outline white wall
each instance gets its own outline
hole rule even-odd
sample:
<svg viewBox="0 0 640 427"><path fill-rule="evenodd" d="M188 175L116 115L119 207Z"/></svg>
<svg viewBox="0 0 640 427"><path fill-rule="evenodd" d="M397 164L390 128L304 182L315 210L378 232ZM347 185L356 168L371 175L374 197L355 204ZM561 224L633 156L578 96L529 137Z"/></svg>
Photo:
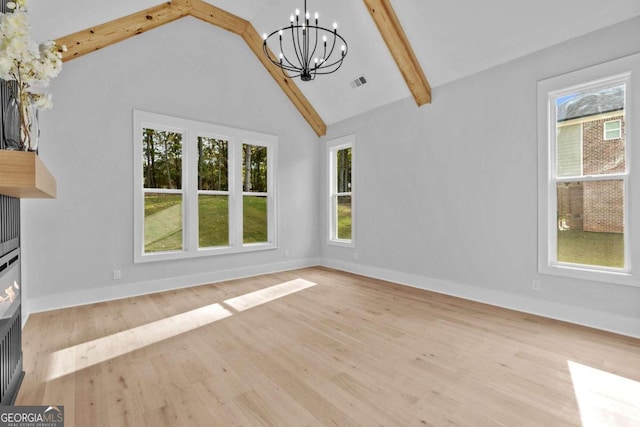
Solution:
<svg viewBox="0 0 640 427"><path fill-rule="evenodd" d="M417 109L412 99L401 101L331 126L324 141L355 132L357 138L356 215L356 249L323 245L322 254L327 265L514 308L633 335L640 336L640 288L543 276L537 273L537 119L536 81L640 51L640 17L434 89L432 104ZM533 293L530 282L535 279L542 281L542 291ZM322 220L323 237L326 233L326 214Z"/></svg>
<svg viewBox="0 0 640 427"><path fill-rule="evenodd" d="M245 275L317 263L319 252L317 207L319 202L314 191L318 186L318 138L239 36L192 18L185 18L64 64L62 73L52 82L55 109L41 113L40 156L58 180L58 198L54 200L26 200L22 202L23 265L27 312ZM279 248L275 250L168 262L133 264L133 203L132 112L133 108L272 134L279 136L278 180ZM122 280L113 281L113 269L122 269Z"/></svg>

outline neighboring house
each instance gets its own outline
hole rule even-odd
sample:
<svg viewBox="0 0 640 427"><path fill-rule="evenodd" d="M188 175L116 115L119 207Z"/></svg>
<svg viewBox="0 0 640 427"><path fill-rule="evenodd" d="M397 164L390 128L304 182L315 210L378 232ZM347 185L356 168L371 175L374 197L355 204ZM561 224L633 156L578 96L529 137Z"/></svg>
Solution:
<svg viewBox="0 0 640 427"><path fill-rule="evenodd" d="M558 176L575 177L606 174L625 170L624 85L618 85L601 90L573 95L559 100L557 107L557 124ZM624 233L624 227L622 182L614 180L590 182L586 181L563 183L558 186L558 227L562 230L570 229L594 232Z"/></svg>

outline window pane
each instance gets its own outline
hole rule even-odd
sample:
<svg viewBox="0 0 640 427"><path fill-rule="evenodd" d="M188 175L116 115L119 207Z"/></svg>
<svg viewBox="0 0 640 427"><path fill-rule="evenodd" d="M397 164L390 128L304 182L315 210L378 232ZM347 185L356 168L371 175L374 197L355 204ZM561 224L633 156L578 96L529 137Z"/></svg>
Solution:
<svg viewBox="0 0 640 427"><path fill-rule="evenodd" d="M624 196L622 180L606 180L563 183L557 183L557 262L593 265L597 266L623 268L624 264Z"/></svg>
<svg viewBox="0 0 640 427"><path fill-rule="evenodd" d="M268 225L267 202L267 197L261 196L243 196L243 239L244 243L260 243L268 241Z"/></svg>
<svg viewBox="0 0 640 427"><path fill-rule="evenodd" d="M625 172L624 110L625 104L625 84L617 84L593 89L561 97L556 99L557 113L557 176L575 176L574 172L577 171L577 153L581 154L582 170L582 175L595 175ZM620 139L611 139L607 133L605 123L620 120L620 136L616 133L612 136ZM573 126L579 126L580 134L576 139L577 131L564 129ZM580 121L576 125L573 121ZM573 125L566 126L566 122Z"/></svg>
<svg viewBox="0 0 640 427"><path fill-rule="evenodd" d="M582 176L582 141L581 126L580 124L558 127L557 132L557 175L562 177L571 176Z"/></svg>
<svg viewBox="0 0 640 427"><path fill-rule="evenodd" d="M621 137L621 120L616 120L612 121L604 122L605 140L617 139Z"/></svg>
<svg viewBox="0 0 640 427"><path fill-rule="evenodd" d="M182 241L182 194L145 193L145 207L144 228L145 252L157 252L182 250L183 246Z"/></svg>
<svg viewBox="0 0 640 427"><path fill-rule="evenodd" d="M267 147L243 144L243 192L267 192Z"/></svg>
<svg viewBox="0 0 640 427"><path fill-rule="evenodd" d="M351 147L344 149L336 151L336 165L337 187L337 192L340 193L351 192L351 174L352 170L351 165Z"/></svg>
<svg viewBox="0 0 640 427"><path fill-rule="evenodd" d="M144 188L182 189L182 134L173 132L163 131L147 128L143 128L143 166Z"/></svg>
<svg viewBox="0 0 640 427"><path fill-rule="evenodd" d="M229 219L228 215L229 209L228 200L228 196L216 195L199 195L199 248L219 246L229 246Z"/></svg>
<svg viewBox="0 0 640 427"><path fill-rule="evenodd" d="M336 235L338 239L342 239L351 240L352 236L352 211L351 196L338 196L337 199L338 200L337 207L337 231Z"/></svg>
<svg viewBox="0 0 640 427"><path fill-rule="evenodd" d="M228 191L228 141L204 137L198 137L198 190Z"/></svg>

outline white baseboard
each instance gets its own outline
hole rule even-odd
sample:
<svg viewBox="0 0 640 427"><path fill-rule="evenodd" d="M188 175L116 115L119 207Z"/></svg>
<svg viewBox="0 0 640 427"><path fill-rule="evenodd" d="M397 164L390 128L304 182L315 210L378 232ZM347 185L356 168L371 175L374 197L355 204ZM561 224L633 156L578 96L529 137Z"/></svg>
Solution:
<svg viewBox="0 0 640 427"><path fill-rule="evenodd" d="M378 279L475 301L590 327L640 339L640 320L611 313L593 310L478 287L391 270L330 259L309 258L207 273L140 282L53 295L24 301L22 311L24 326L30 314L40 312L142 295L193 286L319 265Z"/></svg>
<svg viewBox="0 0 640 427"><path fill-rule="evenodd" d="M503 292L437 279L347 262L329 259L323 259L321 265L331 268L421 289L427 290L514 310L581 325L636 338L640 338L640 319L628 317L608 312L602 312L534 298Z"/></svg>
<svg viewBox="0 0 640 427"><path fill-rule="evenodd" d="M164 279L122 284L117 286L104 287L58 294L23 301L22 310L22 321L23 327L30 314L40 312L125 298L182 288L271 273L320 265L320 259L314 258L308 258L276 263L244 267L242 268L217 271L201 274L189 275Z"/></svg>

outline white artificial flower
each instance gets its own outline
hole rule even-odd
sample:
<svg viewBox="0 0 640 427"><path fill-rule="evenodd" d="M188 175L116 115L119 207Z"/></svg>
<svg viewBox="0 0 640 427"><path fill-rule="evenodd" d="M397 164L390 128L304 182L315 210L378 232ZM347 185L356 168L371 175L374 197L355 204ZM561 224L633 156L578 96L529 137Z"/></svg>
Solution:
<svg viewBox="0 0 640 427"><path fill-rule="evenodd" d="M53 108L52 98L51 94L32 94L32 102L35 107L40 110L47 110Z"/></svg>
<svg viewBox="0 0 640 427"><path fill-rule="evenodd" d="M37 93L37 88L45 87L49 84L50 80L58 75L62 66L62 52L66 51L66 46L59 46L52 40L39 45L29 37L30 28L26 6L26 0L14 0L7 3L8 9L13 9L13 13L0 13L0 78L7 80L15 80L18 84L18 96L21 102L31 102L41 109L51 108L51 96Z"/></svg>

